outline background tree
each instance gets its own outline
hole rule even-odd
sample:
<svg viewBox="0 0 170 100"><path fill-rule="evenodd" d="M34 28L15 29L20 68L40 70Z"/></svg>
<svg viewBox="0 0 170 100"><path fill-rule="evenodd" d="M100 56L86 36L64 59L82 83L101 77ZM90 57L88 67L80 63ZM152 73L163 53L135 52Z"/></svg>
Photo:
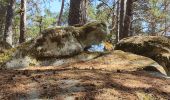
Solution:
<svg viewBox="0 0 170 100"><path fill-rule="evenodd" d="M0 41L1 41L4 33L5 25L6 12L7 6L6 8L7 4L7 0L0 0Z"/></svg>
<svg viewBox="0 0 170 100"><path fill-rule="evenodd" d="M119 18L120 16L119 21L119 39L125 38L124 37L124 32L123 34L124 24L124 6L125 8L124 2L125 4L124 0L120 0L120 11L119 15L120 13Z"/></svg>
<svg viewBox="0 0 170 100"><path fill-rule="evenodd" d="M69 13L68 24L71 25L76 25L77 24L82 25L86 23L87 21L87 13L86 12L87 8L86 10L87 4L87 0L70 0L70 6Z"/></svg>
<svg viewBox="0 0 170 100"><path fill-rule="evenodd" d="M5 27L4 36L3 41L4 41L10 44L11 46L12 44L12 37L13 33L12 30L13 32L12 26L14 15L15 4L15 0L9 0L7 8L6 22Z"/></svg>
<svg viewBox="0 0 170 100"><path fill-rule="evenodd" d="M130 33L131 31L131 25L132 15L133 11L132 13L133 9L133 0L127 0L126 5L126 10L124 22L124 26L123 29L124 27L123 32L123 37L127 37L131 35Z"/></svg>
<svg viewBox="0 0 170 100"><path fill-rule="evenodd" d="M57 24L60 25L61 25L61 18L63 13L65 0L62 0L62 3L59 16Z"/></svg>
<svg viewBox="0 0 170 100"><path fill-rule="evenodd" d="M19 43L21 43L25 42L25 38L26 28L26 4L27 6L26 2L27 4L26 0L21 0L21 4L20 13L20 32Z"/></svg>
<svg viewBox="0 0 170 100"><path fill-rule="evenodd" d="M109 39L114 41L133 35L168 35L170 32L170 10L169 12L170 6L170 0L27 0L27 11L24 13L27 13L27 27L22 29L27 30L27 33L22 36L22 32L20 25L21 25L21 21L24 22L20 14L21 10L20 8L21 4L20 0L16 0L15 7L12 8L13 10L12 14L7 14L10 3L11 0L0 0L0 37L3 37L4 41L6 41L7 37L10 37L10 41L17 46L20 41L28 40L33 38L40 34L40 32L47 28L55 26L57 23L63 26L80 24L81 26L87 22L94 21L94 20L103 21L107 23L112 34L108 35ZM61 9L58 10L52 9L51 5L54 1L61 4ZM13 15L13 21L9 20L9 15ZM13 36L13 41L11 40ZM58 21L56 22L56 18ZM9 26L8 28L5 26Z"/></svg>

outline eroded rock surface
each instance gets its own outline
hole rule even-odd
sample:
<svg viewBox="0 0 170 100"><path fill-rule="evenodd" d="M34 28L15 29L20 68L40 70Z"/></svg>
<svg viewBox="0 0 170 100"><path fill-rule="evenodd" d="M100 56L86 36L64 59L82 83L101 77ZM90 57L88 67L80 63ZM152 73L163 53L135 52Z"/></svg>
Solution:
<svg viewBox="0 0 170 100"><path fill-rule="evenodd" d="M123 39L116 45L115 49L118 50L122 50L126 52L130 52L141 55L148 57L154 60L164 67L164 68L167 72L168 74L170 70L170 39L166 38L167 37L153 36L133 36L135 37L130 37Z"/></svg>
<svg viewBox="0 0 170 100"><path fill-rule="evenodd" d="M41 60L41 66L45 66L43 67L38 67L40 66L34 67L36 66L31 67L27 67L22 69L22 70L33 69L45 68L56 69L54 68L61 69L70 69L89 70L96 70L115 71L131 71L144 70L153 72L157 72L161 74L162 75L166 75L166 73L162 66L161 67L158 63L151 59L147 57L141 56L134 54L126 52L120 50L116 50L111 52L106 53L92 52L83 52L75 56L68 58L57 59L45 60Z"/></svg>
<svg viewBox="0 0 170 100"><path fill-rule="evenodd" d="M68 67L72 68L81 69L96 69L100 70L115 71L128 71L145 70L154 72L158 72L164 75L166 75L166 71L163 68L163 67L158 64L158 63L151 59L147 57L142 56L130 53L121 51L122 50L116 50L109 53L105 54L99 56L94 59L84 62L79 62L74 64L70 64ZM89 54L87 55L91 55L93 54Z"/></svg>
<svg viewBox="0 0 170 100"><path fill-rule="evenodd" d="M83 51L85 47L91 46L93 44L97 44L104 40L107 34L107 27L105 23L99 22L91 22L93 23L89 23L81 27L75 27L71 26L69 27L46 29L48 30L43 31L41 36L37 38L35 42L31 47L30 49L35 56L36 54L36 57L57 57L70 56L74 55Z"/></svg>
<svg viewBox="0 0 170 100"><path fill-rule="evenodd" d="M11 65L8 67L17 67L21 65L24 66L30 66L30 62L32 66L33 65L36 65L40 63L35 61L38 59L48 59L57 58L70 57L75 55L83 51L84 49L85 48L91 45L100 43L103 39L104 40L107 34L107 27L105 23L101 22L92 22L80 27L75 27L71 26L67 27L56 27L45 30L41 33L41 35L36 38L37 39L32 40L20 45L20 46L10 50L0 55L1 59L0 59L2 63L4 62L8 62L2 65L6 66ZM34 63L32 63L32 59Z"/></svg>
<svg viewBox="0 0 170 100"><path fill-rule="evenodd" d="M21 69L30 66L55 66L55 67L59 66L59 68L64 66L64 68L73 69L95 69L112 71L119 70L126 70L126 71L142 69L155 71L163 74L166 75L166 73L164 69L157 63L149 58L121 51L113 51L105 53L95 52L92 53L88 52L83 52L84 48L96 43L100 43L103 39L104 40L107 32L105 24L100 22L93 22L81 27L75 27L53 28L45 30L41 35L34 40L25 43L18 47L12 49L2 54L0 54L0 62L6 62L2 64L4 68L19 68ZM148 50L153 50L151 49L154 47L148 46L152 48ZM140 51L142 49L139 49L139 53Z"/></svg>

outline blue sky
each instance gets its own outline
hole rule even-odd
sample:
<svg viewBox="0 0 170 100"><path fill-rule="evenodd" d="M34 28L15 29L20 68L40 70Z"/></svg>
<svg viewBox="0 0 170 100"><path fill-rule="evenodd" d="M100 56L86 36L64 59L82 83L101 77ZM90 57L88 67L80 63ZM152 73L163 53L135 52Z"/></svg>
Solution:
<svg viewBox="0 0 170 100"><path fill-rule="evenodd" d="M51 10L49 11L55 12L53 13L59 12L61 8L61 4L62 2L61 1L63 0L50 0L50 3L45 2L47 3L43 4ZM99 3L99 1L95 1L92 3L97 4ZM71 1L69 0L65 0L66 3L69 3ZM113 1L111 0L108 1L111 2ZM110 3L110 4L111 4L112 3Z"/></svg>
<svg viewBox="0 0 170 100"><path fill-rule="evenodd" d="M48 9L53 13L59 13L61 8L61 0L51 0L48 2L46 2L41 5L41 15L44 15L45 14L44 11L46 8Z"/></svg>
<svg viewBox="0 0 170 100"><path fill-rule="evenodd" d="M49 5L49 9L53 12L59 12L61 7L61 0L60 1L59 3L59 0L54 0L49 4L47 5Z"/></svg>
<svg viewBox="0 0 170 100"><path fill-rule="evenodd" d="M61 2L62 4L61 0L54 0L50 1L50 3L47 3L45 4L47 8L48 7L50 10L50 11L55 12L55 13L60 11L61 7ZM69 0L64 0L67 2L69 2Z"/></svg>

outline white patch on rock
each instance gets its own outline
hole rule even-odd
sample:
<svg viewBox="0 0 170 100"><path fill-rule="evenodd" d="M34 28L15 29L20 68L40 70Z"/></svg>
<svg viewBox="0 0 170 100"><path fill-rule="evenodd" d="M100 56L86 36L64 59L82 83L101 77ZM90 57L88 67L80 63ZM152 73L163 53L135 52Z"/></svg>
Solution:
<svg viewBox="0 0 170 100"><path fill-rule="evenodd" d="M15 68L22 68L30 66L30 64L35 64L38 65L37 61L36 60L31 58L32 57L25 56L27 57L21 58L15 58L6 63L6 68L10 69ZM36 63L37 63L37 64L36 64Z"/></svg>

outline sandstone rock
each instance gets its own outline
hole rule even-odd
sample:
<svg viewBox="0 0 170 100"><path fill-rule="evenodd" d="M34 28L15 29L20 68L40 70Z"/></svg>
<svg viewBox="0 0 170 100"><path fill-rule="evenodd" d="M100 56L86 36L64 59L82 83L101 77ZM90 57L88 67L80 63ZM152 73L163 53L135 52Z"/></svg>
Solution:
<svg viewBox="0 0 170 100"><path fill-rule="evenodd" d="M67 58L53 59L43 60L39 61L39 63L41 67L36 66L23 68L24 67L20 67L24 70L29 69L49 68L56 69L72 69L89 70L96 70L115 71L120 71L118 72L125 71L130 71L145 70L154 73L158 73L163 76L166 76L166 73L162 66L161 67L158 63L151 59L147 57L141 56L127 52L124 52L120 50L114 50L116 51L106 52L83 52L79 54L72 57ZM42 67L43 66L45 67Z"/></svg>
<svg viewBox="0 0 170 100"><path fill-rule="evenodd" d="M83 51L85 47L87 47L93 44L97 44L104 40L107 34L107 25L101 22L91 22L93 23L89 23L81 27L72 27L74 26L59 28L54 28L48 29L42 32L41 36L39 36L34 42L36 43L32 43L30 48L26 51L29 51L32 55L40 58L45 57L60 57L71 56L79 53Z"/></svg>
<svg viewBox="0 0 170 100"><path fill-rule="evenodd" d="M20 58L9 60L8 63L7 61L5 65L7 69L14 69L18 68L18 69L30 66L38 66L39 64L39 62L34 58L28 56L24 56L26 57Z"/></svg>
<svg viewBox="0 0 170 100"><path fill-rule="evenodd" d="M73 56L83 51L84 49L85 48L91 45L101 43L105 38L107 34L107 27L105 23L101 22L92 22L80 27L75 27L71 26L67 27L56 27L44 30L41 34L41 35L34 39L22 44L19 46L13 49L12 52L10 50L2 55L0 55L1 58L2 56L2 62L8 62L3 66L10 65L10 69L12 66L13 65L17 65L20 63L17 62L20 62L21 65L29 65L29 61L28 63L22 61L24 60L21 59L26 59L31 57L32 60L37 59L42 59L40 60L47 59L58 58L69 57ZM7 58L4 59L4 56L5 58L7 54Z"/></svg>
<svg viewBox="0 0 170 100"><path fill-rule="evenodd" d="M129 71L144 70L148 71L157 72L164 75L167 75L165 69L164 71L163 67L158 64L158 63L151 59L147 57L142 56L119 50L116 50L109 53L99 53L94 56L94 53L86 53L86 59L89 56L93 55L93 59L94 58L96 59L87 60L82 62L73 63L68 66L69 68L84 69L91 69L112 71Z"/></svg>
<svg viewBox="0 0 170 100"><path fill-rule="evenodd" d="M81 27L72 27L56 28L48 29L42 32L41 36L38 37L34 40L24 43L19 46L15 48L13 48L2 54L0 54L0 61L2 58L3 65L4 67L9 68L21 68L31 66L55 66L74 69L74 68L81 69L98 69L111 71L122 70L128 71L131 70L150 70L162 73L162 74L166 75L166 73L164 69L158 64L154 61L149 58L121 51L116 51L103 53L97 52L89 53L91 52L83 52L84 48L89 46L93 44L99 43L103 40L105 39L106 33L106 28L105 24L98 22L93 22Z"/></svg>
<svg viewBox="0 0 170 100"><path fill-rule="evenodd" d="M130 37L123 39L116 45L115 49L118 50L122 50L128 52L130 52L141 55L148 57L154 60L159 63L159 64L163 66L167 73L170 71L170 40L168 38L157 36L133 36L135 37Z"/></svg>

